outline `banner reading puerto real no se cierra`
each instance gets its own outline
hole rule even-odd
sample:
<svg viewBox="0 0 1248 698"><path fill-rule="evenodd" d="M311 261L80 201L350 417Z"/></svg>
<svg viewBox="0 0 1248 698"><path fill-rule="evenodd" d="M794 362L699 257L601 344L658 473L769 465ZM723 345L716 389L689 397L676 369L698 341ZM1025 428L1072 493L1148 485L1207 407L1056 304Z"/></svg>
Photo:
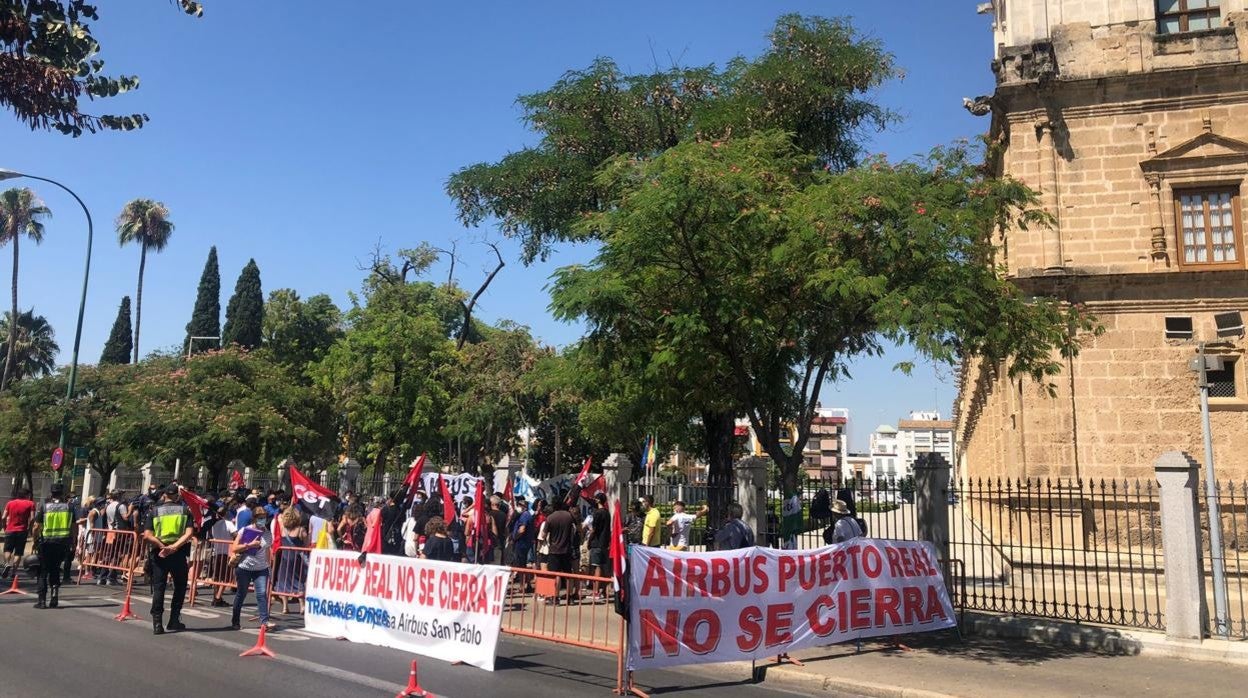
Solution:
<svg viewBox="0 0 1248 698"><path fill-rule="evenodd" d="M861 638L941 629L955 625L954 613L933 546L928 542L863 539L808 551L794 551L760 548L710 553L685 553L635 546L630 549L630 666L634 669L696 663L755 659L808 647Z"/></svg>

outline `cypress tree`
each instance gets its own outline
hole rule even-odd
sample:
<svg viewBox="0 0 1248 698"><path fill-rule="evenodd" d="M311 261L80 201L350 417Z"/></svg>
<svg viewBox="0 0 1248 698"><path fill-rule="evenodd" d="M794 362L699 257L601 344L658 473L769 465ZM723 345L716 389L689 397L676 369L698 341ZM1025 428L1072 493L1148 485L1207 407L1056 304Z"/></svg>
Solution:
<svg viewBox="0 0 1248 698"><path fill-rule="evenodd" d="M188 346L191 337L221 337L220 314L220 276L216 249L214 245L210 250L199 283L197 295L192 317L186 328L187 336L184 346ZM208 340L200 339L191 346L191 351L202 351L219 348L219 339Z"/></svg>
<svg viewBox="0 0 1248 698"><path fill-rule="evenodd" d="M225 323L222 336L224 345L235 344L249 349L259 347L261 342L264 305L259 268L252 258L242 271L236 284L234 293L227 305Z"/></svg>
<svg viewBox="0 0 1248 698"><path fill-rule="evenodd" d="M108 364L127 364L131 362L132 343L131 308L131 300L129 296L123 296L118 313L103 351L99 362L101 365Z"/></svg>

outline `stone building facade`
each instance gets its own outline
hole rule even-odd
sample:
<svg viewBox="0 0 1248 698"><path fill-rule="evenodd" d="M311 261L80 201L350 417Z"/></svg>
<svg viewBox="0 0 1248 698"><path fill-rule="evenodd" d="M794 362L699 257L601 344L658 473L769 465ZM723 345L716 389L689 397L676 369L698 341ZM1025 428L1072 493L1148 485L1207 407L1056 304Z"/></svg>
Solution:
<svg viewBox="0 0 1248 698"><path fill-rule="evenodd" d="M1225 370L1210 374L1212 432L1219 476L1240 479L1248 476L1248 386L1243 335L1217 337L1214 316L1233 327L1236 312L1248 311L1244 202L1248 177L1248 0L996 0L991 3L995 40L995 94L967 102L973 113L991 114L990 138L1001 148L990 164L1036 189L1055 222L1050 228L1004 231L998 240L999 262L1024 291L1084 305L1104 329L1103 334L1083 337L1083 350L1048 387L1004 376L1004 368L972 357L962 364L955 415L962 475L1092 478L1149 476L1156 455L1175 448L1203 456L1196 374L1188 368L1200 340L1225 361Z"/></svg>

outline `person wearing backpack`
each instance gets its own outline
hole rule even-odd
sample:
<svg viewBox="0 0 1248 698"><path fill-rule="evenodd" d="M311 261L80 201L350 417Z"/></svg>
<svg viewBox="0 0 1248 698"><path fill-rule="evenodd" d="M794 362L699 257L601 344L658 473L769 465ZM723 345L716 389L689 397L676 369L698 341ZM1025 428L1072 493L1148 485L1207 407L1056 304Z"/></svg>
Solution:
<svg viewBox="0 0 1248 698"><path fill-rule="evenodd" d="M825 541L828 545L846 542L855 538L863 537L863 531L857 520L852 516L847 504L843 500L837 499L831 505L833 524L825 529L823 535Z"/></svg>
<svg viewBox="0 0 1248 698"><path fill-rule="evenodd" d="M755 534L746 523L742 521L743 509L739 503L733 502L727 506L727 520L724 526L717 531L715 538L715 549L719 551L732 550L754 547L755 543Z"/></svg>

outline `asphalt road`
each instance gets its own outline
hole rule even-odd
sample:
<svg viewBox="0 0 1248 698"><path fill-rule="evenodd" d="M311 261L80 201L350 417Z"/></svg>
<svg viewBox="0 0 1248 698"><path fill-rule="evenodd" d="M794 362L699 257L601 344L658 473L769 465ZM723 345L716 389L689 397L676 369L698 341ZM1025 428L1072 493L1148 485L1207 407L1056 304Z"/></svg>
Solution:
<svg viewBox="0 0 1248 698"><path fill-rule="evenodd" d="M117 592L88 585L64 587L60 609L34 610L32 596L0 596L0 627L4 627L5 647L0 664L0 697L57 696L172 695L189 698L264 694L269 695L392 698L406 685L412 655L384 648L320 638L287 624L267 637L278 658L240 658L237 654L255 644L256 630L231 631L227 609L193 608L183 612L188 631L153 636L146 612L150 601L136 591L133 610L143 618L125 622L112 620L119 610ZM420 685L438 697L498 696L508 698L566 695L611 697L615 684L615 657L610 655L504 636L500 643L495 673L418 656ZM809 694L795 687L756 685L739 672L709 673L705 666L697 670L647 672L637 680L653 695L778 697Z"/></svg>

